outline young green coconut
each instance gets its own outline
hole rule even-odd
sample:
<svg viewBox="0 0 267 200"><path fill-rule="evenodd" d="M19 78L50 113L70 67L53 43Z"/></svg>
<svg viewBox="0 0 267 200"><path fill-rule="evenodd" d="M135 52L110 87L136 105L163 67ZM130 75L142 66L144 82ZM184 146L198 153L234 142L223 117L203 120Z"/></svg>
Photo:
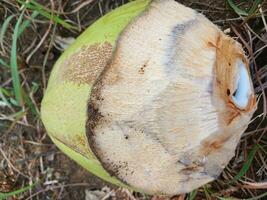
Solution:
<svg viewBox="0 0 267 200"><path fill-rule="evenodd" d="M218 176L234 155L236 147L242 134L247 127L256 108L256 100L249 72L248 60L239 44L227 36L201 14L172 0L138 0L127 4L111 12L100 19L84 32L65 52L56 63L50 77L49 84L42 103L42 119L50 137L61 150L92 173L112 183L150 194L157 194L169 196L189 192L213 180Z"/></svg>

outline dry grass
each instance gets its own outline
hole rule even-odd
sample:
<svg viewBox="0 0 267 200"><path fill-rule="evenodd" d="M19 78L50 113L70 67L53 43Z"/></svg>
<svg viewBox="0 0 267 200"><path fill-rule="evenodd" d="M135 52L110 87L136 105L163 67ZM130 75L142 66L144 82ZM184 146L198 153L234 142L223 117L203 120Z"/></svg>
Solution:
<svg viewBox="0 0 267 200"><path fill-rule="evenodd" d="M114 8L127 2L123 0L68 0L54 1L56 0L37 1L42 4L33 8L20 6L19 0L2 0L0 6L0 19L2 26L0 26L0 193L6 192L17 191L29 185L35 185L12 199L84 199L85 190L100 190L107 184L92 176L66 157L52 144L45 131L39 116L40 103L46 87L49 74L54 63L63 51L65 45L78 35L97 19ZM213 21L242 43L250 59L253 82L259 101L259 108L236 151L236 155L217 181L210 183L188 195L175 199L209 199L230 198L267 199L267 138L267 122L266 118L267 112L266 92L267 81L267 5L263 2L253 13L246 16L239 16L228 5L226 1L222 0L211 1L189 0L181 2L204 13ZM119 199L151 199L143 195L129 192L110 186L111 190L106 194L108 198ZM240 8L244 9L252 6L251 1L241 1ZM19 19L23 20L21 24L16 23ZM17 78L18 83L13 81ZM159 198L153 197L154 200Z"/></svg>

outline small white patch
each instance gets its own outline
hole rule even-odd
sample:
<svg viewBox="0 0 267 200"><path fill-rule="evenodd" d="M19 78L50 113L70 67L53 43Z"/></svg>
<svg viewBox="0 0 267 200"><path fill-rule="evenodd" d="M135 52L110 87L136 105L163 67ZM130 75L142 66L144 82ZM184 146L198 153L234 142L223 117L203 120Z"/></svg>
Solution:
<svg viewBox="0 0 267 200"><path fill-rule="evenodd" d="M246 108L249 102L250 96L252 92L249 76L248 72L245 65L242 61L239 60L237 64L238 64L238 73L236 81L236 89L235 93L232 97L233 101L235 104L237 106L242 109Z"/></svg>

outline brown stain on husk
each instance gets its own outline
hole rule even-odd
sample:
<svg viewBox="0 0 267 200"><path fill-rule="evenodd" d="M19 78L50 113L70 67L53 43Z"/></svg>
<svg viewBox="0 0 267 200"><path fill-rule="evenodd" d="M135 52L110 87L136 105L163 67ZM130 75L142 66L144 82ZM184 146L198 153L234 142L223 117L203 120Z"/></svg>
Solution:
<svg viewBox="0 0 267 200"><path fill-rule="evenodd" d="M106 42L102 44L99 43L84 47L83 47L77 52L70 56L62 65L61 80L65 80L79 84L91 84L95 81L107 64L111 57L113 48L111 44L107 42Z"/></svg>

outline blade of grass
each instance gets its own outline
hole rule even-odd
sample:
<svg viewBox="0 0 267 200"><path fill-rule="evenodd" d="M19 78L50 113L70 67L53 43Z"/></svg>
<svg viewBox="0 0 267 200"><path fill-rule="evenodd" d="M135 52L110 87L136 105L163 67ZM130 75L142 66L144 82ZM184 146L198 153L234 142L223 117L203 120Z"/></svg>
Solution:
<svg viewBox="0 0 267 200"><path fill-rule="evenodd" d="M3 48L4 44L3 43L5 34L7 30L8 26L13 18L16 16L14 15L10 15L4 22L2 26L1 25L0 36L0 43L3 50L4 52L4 46ZM17 38L20 37L20 36L29 25L30 24L30 20L26 20L22 22L20 26L18 31ZM5 67L10 67L4 60L0 58L0 65L4 66ZM39 13L36 11L34 11L31 16L31 19L33 19L37 16L38 16Z"/></svg>
<svg viewBox="0 0 267 200"><path fill-rule="evenodd" d="M241 9L235 4L233 0L227 0L229 5L230 5L230 6L237 14L245 16L249 16L251 15L257 10L258 6L259 5L264 1L262 0L257 0L253 1L253 5L252 6L248 11Z"/></svg>
<svg viewBox="0 0 267 200"><path fill-rule="evenodd" d="M258 7L262 2L262 0L255 0L253 3L253 5L250 9L248 13L250 15L251 15L256 11Z"/></svg>
<svg viewBox="0 0 267 200"><path fill-rule="evenodd" d="M30 24L31 23L30 19L26 19L28 20L24 20L21 24L18 31L18 37L20 37L20 36L24 31ZM38 11L34 11L31 16L30 18L33 19L39 15L39 12Z"/></svg>
<svg viewBox="0 0 267 200"><path fill-rule="evenodd" d="M258 151L259 147L259 145L255 144L253 148L250 152L248 156L248 158L246 162L244 164L239 172L229 183L229 184L233 183L237 181L241 178L243 177L250 167L257 151Z"/></svg>
<svg viewBox="0 0 267 200"><path fill-rule="evenodd" d="M31 98L26 94L24 90L22 90L22 94L26 104L27 104L30 110L36 117L40 117L40 115L38 111L35 107L32 101L31 102Z"/></svg>
<svg viewBox="0 0 267 200"><path fill-rule="evenodd" d="M4 45L3 43L5 34L7 30L8 26L13 18L15 17L14 13L13 15L11 15L8 17L6 19L2 25L1 27L0 34L0 44L3 51L4 51Z"/></svg>
<svg viewBox="0 0 267 200"><path fill-rule="evenodd" d="M196 190L192 191L189 195L189 196L188 200L194 200L196 197L198 192L199 191Z"/></svg>
<svg viewBox="0 0 267 200"><path fill-rule="evenodd" d="M17 120L19 120L25 116L27 114L26 111L21 111L23 110L19 111L8 116L9 118L13 118Z"/></svg>
<svg viewBox="0 0 267 200"><path fill-rule="evenodd" d="M4 88L0 87L1 92L5 95L5 96L10 97L12 96L12 92L11 92L8 90Z"/></svg>
<svg viewBox="0 0 267 200"><path fill-rule="evenodd" d="M9 68L9 66L5 61L0 58L0 65L5 66L3 67Z"/></svg>
<svg viewBox="0 0 267 200"><path fill-rule="evenodd" d="M12 105L19 107L20 106L17 101L13 98L9 98L11 99L9 100Z"/></svg>
<svg viewBox="0 0 267 200"><path fill-rule="evenodd" d="M34 187L35 184L31 185L30 185L26 187L22 188L12 192L6 193L0 193L0 200L3 200L9 198L13 196L15 196L27 191L33 187Z"/></svg>
<svg viewBox="0 0 267 200"><path fill-rule="evenodd" d="M227 1L230 6L236 13L240 15L247 16L249 15L247 11L241 9L235 4L233 0L227 0Z"/></svg>
<svg viewBox="0 0 267 200"><path fill-rule="evenodd" d="M204 185L203 187L205 195L207 199L210 199L211 197L210 193L207 187L207 185Z"/></svg>
<svg viewBox="0 0 267 200"><path fill-rule="evenodd" d="M34 2L30 1L30 3L27 3L23 1L19 0L17 0L20 4L25 6L27 8L34 11L38 11L41 15L51 20L55 23L61 24L64 27L68 29L72 29L77 30L77 28L76 27L69 24L57 16L56 15L52 15L50 12L51 12L53 11L48 12L47 10L50 10L42 6L39 6L39 3L38 6L37 6L33 4L30 4Z"/></svg>
<svg viewBox="0 0 267 200"><path fill-rule="evenodd" d="M3 91L4 91L0 86L0 99L2 99L2 100L8 107L12 109L11 105L10 104L5 96Z"/></svg>
<svg viewBox="0 0 267 200"><path fill-rule="evenodd" d="M18 71L17 60L17 45L18 33L20 25L22 21L23 16L25 11L25 8L20 15L18 20L15 26L14 31L12 37L11 55L10 58L11 71L13 87L14 92L16 100L18 103L18 104L22 106L23 103L22 98L20 80Z"/></svg>
<svg viewBox="0 0 267 200"><path fill-rule="evenodd" d="M30 0L30 4L31 3L35 6L39 7L39 8L44 10L48 12L48 13L52 13L52 10L48 8L47 8L41 4L40 4L33 0Z"/></svg>

